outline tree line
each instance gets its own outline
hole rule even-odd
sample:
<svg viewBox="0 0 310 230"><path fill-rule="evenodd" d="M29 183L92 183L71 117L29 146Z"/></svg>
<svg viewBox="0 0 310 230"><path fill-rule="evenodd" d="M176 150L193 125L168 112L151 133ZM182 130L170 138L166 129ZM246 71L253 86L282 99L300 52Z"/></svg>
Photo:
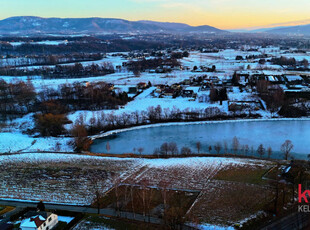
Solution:
<svg viewBox="0 0 310 230"><path fill-rule="evenodd" d="M143 58L143 59L135 61L131 61L127 63L128 70L130 71L137 72L135 71L143 72L150 69L155 69L159 67L161 67L168 66L173 68L174 67L180 66L180 64L176 58L166 58L168 59L159 58L147 59Z"/></svg>
<svg viewBox="0 0 310 230"><path fill-rule="evenodd" d="M232 141L230 146L225 140L222 145L219 141L214 145L206 145L209 154L216 152L216 154L230 154L248 156L253 156L257 155L261 158L265 158L270 159L273 153L273 149L271 147L265 148L263 144L260 144L255 150L253 146L246 145L241 145L239 139L235 136ZM163 157L186 156L191 156L201 154L202 144L199 140L195 145L196 149L192 150L190 147L184 146L180 149L175 142L164 142L159 148L155 148L152 155L159 157ZM281 152L284 160L288 160L291 156L291 152L294 146L291 140L286 140L280 147ZM136 149L141 155L145 149L141 148L134 149L134 153Z"/></svg>
<svg viewBox="0 0 310 230"><path fill-rule="evenodd" d="M116 93L113 89L113 85L102 82L94 83L82 83L76 82L72 84L62 84L56 89L47 87L36 93L31 81L16 81L8 83L4 80L0 80L0 113L7 114L26 114L32 112L37 112L59 114L77 110L91 110L114 109L119 108L117 106L126 104L130 99L126 92L120 93Z"/></svg>
<svg viewBox="0 0 310 230"><path fill-rule="evenodd" d="M24 57L17 57L9 55L6 55L6 58L4 58L0 59L0 67L21 67L37 65L52 65L70 63L74 62L91 61L95 61L103 59L103 55L99 53L74 53L72 54L67 54L45 55L28 55Z"/></svg>
<svg viewBox="0 0 310 230"><path fill-rule="evenodd" d="M0 68L0 75L7 76L43 76L43 78L77 78L81 77L100 76L115 73L114 66L109 62L105 62L101 64L96 64L94 63L90 65L85 66L78 62L73 65L55 65L54 67L50 67L30 68L32 69L24 68L18 68L9 66Z"/></svg>

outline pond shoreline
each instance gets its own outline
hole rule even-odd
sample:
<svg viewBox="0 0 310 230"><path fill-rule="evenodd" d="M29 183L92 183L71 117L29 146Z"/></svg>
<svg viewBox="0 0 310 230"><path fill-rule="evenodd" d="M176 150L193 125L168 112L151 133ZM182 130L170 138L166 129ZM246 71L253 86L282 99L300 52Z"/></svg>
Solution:
<svg viewBox="0 0 310 230"><path fill-rule="evenodd" d="M106 137L114 134L131 131L135 130L152 128L170 126L175 126L196 125L206 124L227 123L248 122L258 122L263 121L261 122L272 121L310 121L310 118L306 117L302 118L263 118L259 119L255 118L251 119L248 118L244 119L237 119L217 120L195 121L173 122L167 122L151 124L134 126L133 127L117 129L108 131L103 133L91 136L89 137L92 141Z"/></svg>

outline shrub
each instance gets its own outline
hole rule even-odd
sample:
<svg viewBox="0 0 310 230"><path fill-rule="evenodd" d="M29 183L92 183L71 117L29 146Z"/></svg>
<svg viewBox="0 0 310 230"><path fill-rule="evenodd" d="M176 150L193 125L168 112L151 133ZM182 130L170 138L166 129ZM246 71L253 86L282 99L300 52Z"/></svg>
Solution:
<svg viewBox="0 0 310 230"><path fill-rule="evenodd" d="M40 132L42 136L58 136L65 133L64 125L66 124L70 124L71 123L64 114L53 114L49 113L47 114L36 114L35 117L35 121L36 129Z"/></svg>

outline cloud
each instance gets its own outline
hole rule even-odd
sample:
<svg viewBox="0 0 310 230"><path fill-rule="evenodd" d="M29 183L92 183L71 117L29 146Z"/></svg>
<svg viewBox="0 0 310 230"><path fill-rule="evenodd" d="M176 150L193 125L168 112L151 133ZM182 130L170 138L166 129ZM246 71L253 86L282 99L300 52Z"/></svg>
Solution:
<svg viewBox="0 0 310 230"><path fill-rule="evenodd" d="M290 26L301 25L310 24L310 19L306 19L302 20L292 21L288 22L278 23L267 25L271 27L286 26Z"/></svg>
<svg viewBox="0 0 310 230"><path fill-rule="evenodd" d="M194 11L196 12L201 11L208 6L210 1L216 1L214 0L205 1L197 0L129 0L132 2L143 4L149 4L151 3L156 5L161 8L168 9L180 9L190 11Z"/></svg>

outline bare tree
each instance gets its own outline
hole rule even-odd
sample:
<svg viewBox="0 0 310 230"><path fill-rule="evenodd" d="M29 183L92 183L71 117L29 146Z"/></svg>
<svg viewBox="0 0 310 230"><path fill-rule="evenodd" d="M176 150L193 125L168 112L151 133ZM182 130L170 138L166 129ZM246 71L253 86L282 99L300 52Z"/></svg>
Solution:
<svg viewBox="0 0 310 230"><path fill-rule="evenodd" d="M92 143L92 140L89 138L88 137L87 131L84 125L79 124L75 124L72 129L71 132L74 137L74 145L75 149L77 152L84 151L88 151L89 148Z"/></svg>
<svg viewBox="0 0 310 230"><path fill-rule="evenodd" d="M159 187L162 195L164 206L163 214L164 213L165 213L167 209L167 204L169 192L169 186L171 186L171 181L166 178L162 180L159 183Z"/></svg>
<svg viewBox="0 0 310 230"><path fill-rule="evenodd" d="M153 199L153 194L154 189L150 187L150 183L149 179L145 178L143 178L140 182L141 186L140 193L142 199L143 211L143 215L146 216L147 214L148 218L149 223L150 222L151 206Z"/></svg>
<svg viewBox="0 0 310 230"><path fill-rule="evenodd" d="M136 125L138 125L140 122L140 115L139 111L135 110L137 111L132 112L132 116L134 119Z"/></svg>
<svg viewBox="0 0 310 230"><path fill-rule="evenodd" d="M169 146L167 142L166 142L162 144L160 148L160 151L161 155L167 156L169 151Z"/></svg>
<svg viewBox="0 0 310 230"><path fill-rule="evenodd" d="M266 101L267 106L270 111L272 115L277 112L278 112L280 108L284 105L285 99L285 94L282 88L280 87L274 91L270 97Z"/></svg>
<svg viewBox="0 0 310 230"><path fill-rule="evenodd" d="M155 106L152 106L148 107L147 111L147 115L148 119L151 123L154 123L156 121L157 117L157 112L154 107Z"/></svg>
<svg viewBox="0 0 310 230"><path fill-rule="evenodd" d="M178 154L178 148L176 143L175 142L171 142L168 144L168 148L171 155L174 155Z"/></svg>
<svg viewBox="0 0 310 230"><path fill-rule="evenodd" d="M192 152L190 148L186 147L182 147L181 152L182 155L190 155Z"/></svg>
<svg viewBox="0 0 310 230"><path fill-rule="evenodd" d="M244 155L245 155L245 147L246 146L242 145L241 150L241 154Z"/></svg>
<svg viewBox="0 0 310 230"><path fill-rule="evenodd" d="M134 191L135 182L133 178L131 177L132 178L128 178L127 181L130 187L130 191L131 203L131 209L133 210L131 210L133 213L134 218L135 216L135 211L134 206L135 202L134 197L134 193L133 189Z"/></svg>
<svg viewBox="0 0 310 230"><path fill-rule="evenodd" d="M264 149L263 144L260 144L258 147L257 152L260 157L261 159L262 157L265 153L265 147Z"/></svg>
<svg viewBox="0 0 310 230"><path fill-rule="evenodd" d="M142 154L142 153L144 150L145 149L141 147L137 149L139 150L138 151L141 156Z"/></svg>
<svg viewBox="0 0 310 230"><path fill-rule="evenodd" d="M269 160L272 154L272 148L270 147L269 146L267 150L268 158Z"/></svg>
<svg viewBox="0 0 310 230"><path fill-rule="evenodd" d="M142 110L140 114L141 118L141 123L146 123L148 118L148 115L146 111Z"/></svg>
<svg viewBox="0 0 310 230"><path fill-rule="evenodd" d="M160 148L155 148L153 152L153 155L157 156L158 158L160 154L161 153Z"/></svg>
<svg viewBox="0 0 310 230"><path fill-rule="evenodd" d="M234 153L235 154L236 154L239 148L239 141L237 137L235 136L233 139L232 146Z"/></svg>
<svg viewBox="0 0 310 230"><path fill-rule="evenodd" d="M156 120L161 120L162 118L162 109L160 105L158 105L155 109L156 116Z"/></svg>
<svg viewBox="0 0 310 230"><path fill-rule="evenodd" d="M208 149L209 151L210 154L212 150L212 148L211 144Z"/></svg>
<svg viewBox="0 0 310 230"><path fill-rule="evenodd" d="M216 149L217 154L219 154L221 150L222 147L220 143L218 142L214 147L215 151Z"/></svg>
<svg viewBox="0 0 310 230"><path fill-rule="evenodd" d="M147 192L149 184L149 181L145 178L140 181L141 185L141 193L143 194L141 194L143 209L143 216L146 216L146 211L147 201L146 203L147 196Z"/></svg>
<svg viewBox="0 0 310 230"><path fill-rule="evenodd" d="M286 140L281 146L281 151L282 151L284 155L284 159L287 160L288 160L288 159L290 155L290 153L294 146L290 140Z"/></svg>
<svg viewBox="0 0 310 230"><path fill-rule="evenodd" d="M99 181L98 179L95 179L91 181L91 183L93 187L95 195L93 201L93 205L97 207L97 211L99 215L100 213L100 209L102 205L102 201L103 195L100 188Z"/></svg>
<svg viewBox="0 0 310 230"><path fill-rule="evenodd" d="M164 108L163 111L163 116L165 120L168 120L170 117L171 113L170 112L170 108Z"/></svg>
<svg viewBox="0 0 310 230"><path fill-rule="evenodd" d="M123 126L127 126L130 122L130 118L131 118L130 114L128 114L124 112L120 115L120 119Z"/></svg>
<svg viewBox="0 0 310 230"><path fill-rule="evenodd" d="M228 145L226 141L224 141L224 151L226 155L228 152Z"/></svg>
<svg viewBox="0 0 310 230"><path fill-rule="evenodd" d="M199 142L196 142L197 153L199 154L200 152L201 146L201 142L197 141Z"/></svg>
<svg viewBox="0 0 310 230"><path fill-rule="evenodd" d="M302 61L302 65L305 66L303 67L307 69L309 66L309 61L307 59L303 59Z"/></svg>
<svg viewBox="0 0 310 230"><path fill-rule="evenodd" d="M246 156L249 152L249 146L247 145L245 145L244 149L244 153Z"/></svg>
<svg viewBox="0 0 310 230"><path fill-rule="evenodd" d="M119 176L115 175L112 179L114 191L115 192L116 204L115 204L116 206L115 207L116 211L120 211L120 205L119 201L120 199L120 195L119 186L121 182L121 180Z"/></svg>

